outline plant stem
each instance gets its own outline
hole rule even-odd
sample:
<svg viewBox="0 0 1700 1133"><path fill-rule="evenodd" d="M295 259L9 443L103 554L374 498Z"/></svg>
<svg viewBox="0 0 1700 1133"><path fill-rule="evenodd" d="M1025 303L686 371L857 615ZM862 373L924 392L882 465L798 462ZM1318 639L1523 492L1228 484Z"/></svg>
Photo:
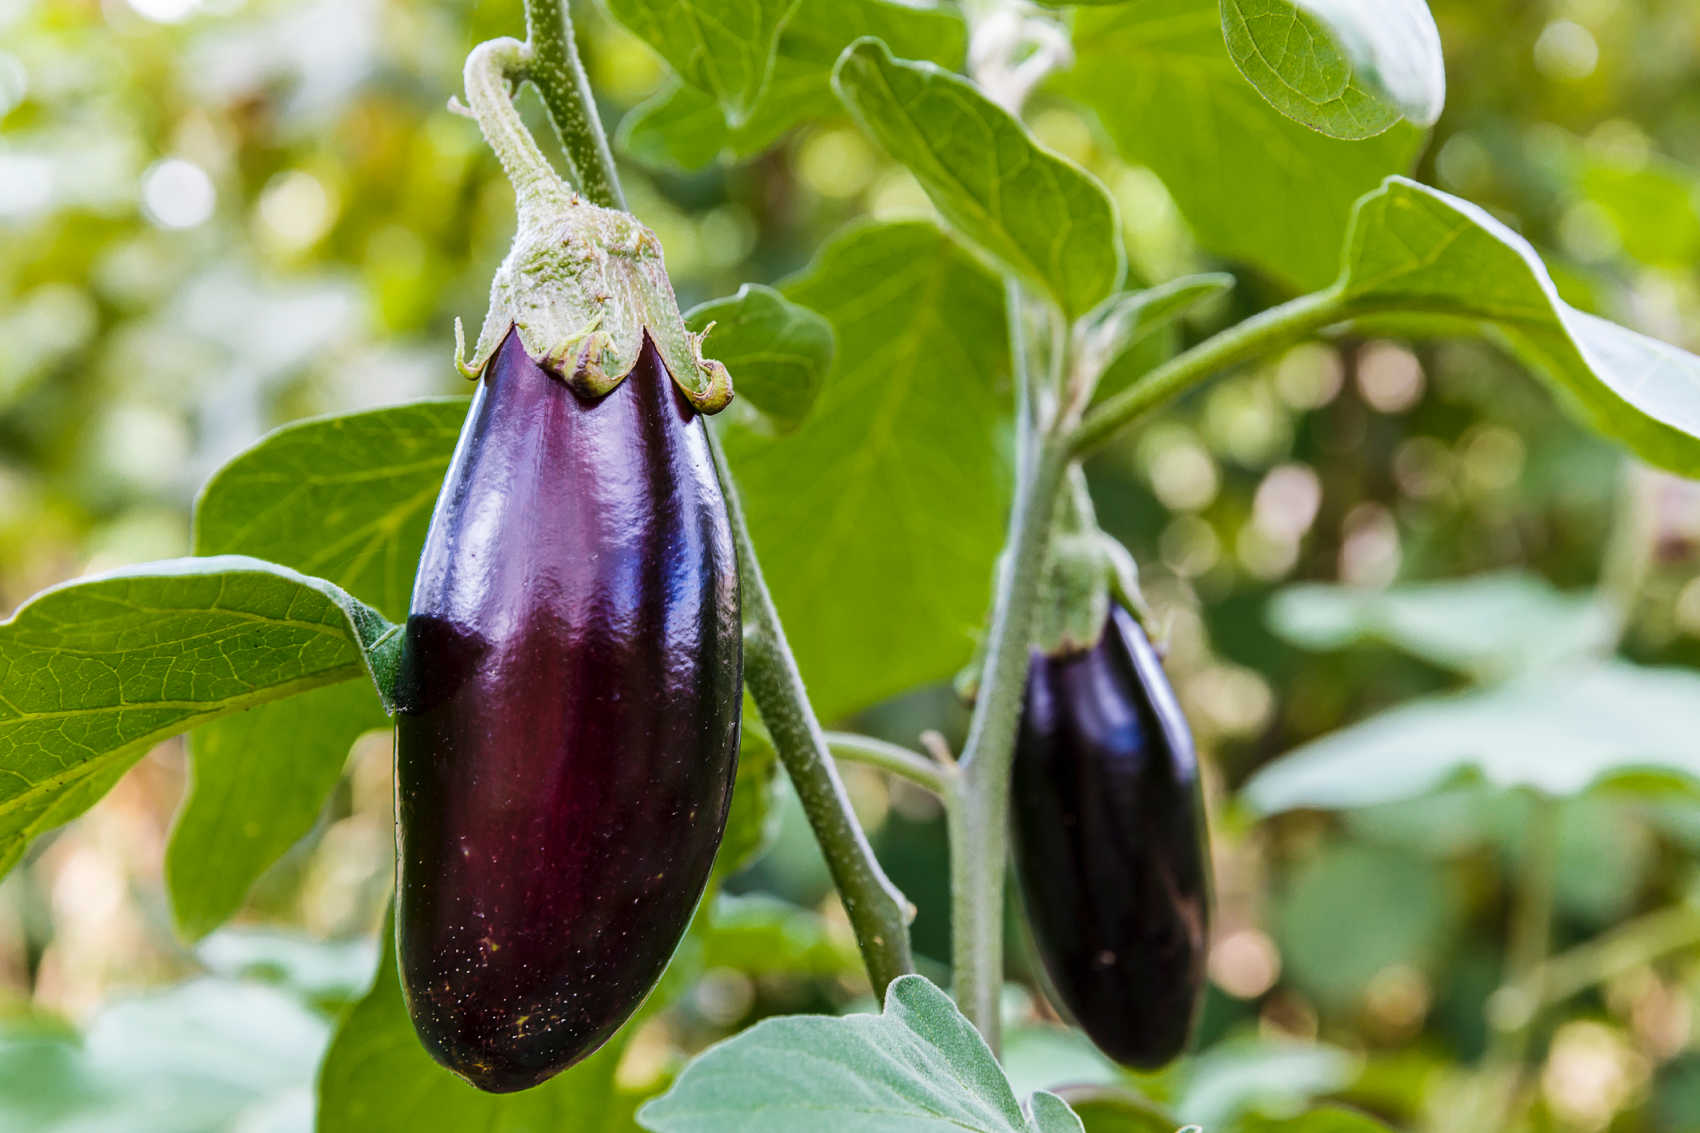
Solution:
<svg viewBox="0 0 1700 1133"><path fill-rule="evenodd" d="M1068 463L1067 445L1048 431L1041 434L1027 478L1018 484L1007 551L1002 561L980 689L958 772L949 816L954 990L958 1005L996 1053L1000 1037L999 1004L1003 980L1003 919L1010 770L1027 675L1032 617L1046 557L1052 517Z"/></svg>
<svg viewBox="0 0 1700 1133"><path fill-rule="evenodd" d="M913 971L907 928L913 909L883 872L855 816L831 758L827 738L815 716L757 560L734 481L712 429L709 441L723 489L739 562L745 653L745 680L797 792L845 908L876 995L883 997L886 986L897 976Z"/></svg>
<svg viewBox="0 0 1700 1133"><path fill-rule="evenodd" d="M1090 411L1071 436L1071 454L1079 457L1107 442L1118 431L1152 409L1185 392L1209 376L1229 366L1249 360L1346 317L1350 312L1337 290L1330 289L1301 297L1263 312L1217 334L1154 369L1129 388Z"/></svg>
<svg viewBox="0 0 1700 1133"><path fill-rule="evenodd" d="M864 735L838 732L826 732L825 738L832 755L836 760L859 763L882 770L907 780L948 801L954 769L907 748Z"/></svg>
<svg viewBox="0 0 1700 1133"><path fill-rule="evenodd" d="M1544 964L1550 945L1558 849L1559 819L1557 801L1545 795L1529 793L1531 812L1525 828L1525 841L1516 879L1505 978L1488 1002L1489 1046L1478 1075L1475 1094L1459 1125L1467 1133L1497 1133L1509 1127L1528 1052L1531 1031L1543 1002Z"/></svg>
<svg viewBox="0 0 1700 1133"><path fill-rule="evenodd" d="M498 38L478 44L467 56L463 73L468 103L490 148L494 151L514 189L522 225L550 202L565 203L567 190L530 135L511 100L508 82L527 67L529 48L513 38Z"/></svg>
<svg viewBox="0 0 1700 1133"><path fill-rule="evenodd" d="M1648 913L1548 960L1536 971L1536 986L1524 990L1527 998L1543 1007L1552 1007L1587 989L1669 955L1700 946L1700 910L1685 904Z"/></svg>
<svg viewBox="0 0 1700 1133"><path fill-rule="evenodd" d="M592 201L603 206L625 210L626 204L607 139L598 116L593 93L578 54L566 0L524 0L529 58L522 74L538 88L581 192Z"/></svg>

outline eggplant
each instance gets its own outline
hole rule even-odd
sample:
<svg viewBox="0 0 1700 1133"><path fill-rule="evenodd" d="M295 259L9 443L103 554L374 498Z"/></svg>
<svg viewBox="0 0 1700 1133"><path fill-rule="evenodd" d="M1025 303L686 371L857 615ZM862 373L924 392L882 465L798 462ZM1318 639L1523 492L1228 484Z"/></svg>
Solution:
<svg viewBox="0 0 1700 1133"><path fill-rule="evenodd" d="M420 1039L434 1058L483 1090L505 1092L531 1087L594 1051L630 1017L660 977L702 896L724 827L735 775L741 701L741 633L735 551L703 424L646 334L634 369L608 393L588 398L529 355L518 333L510 330L484 369L429 528L405 629L396 733L397 951L405 998Z"/></svg>
<svg viewBox="0 0 1700 1133"><path fill-rule="evenodd" d="M1185 1049L1205 976L1210 881L1198 771L1191 735L1154 650L1133 616L1115 601L1098 641L1084 651L1032 655L1013 767L1011 824L1014 859L1031 935L1053 997L1106 1055L1126 1066L1151 1070L1171 1060Z"/></svg>

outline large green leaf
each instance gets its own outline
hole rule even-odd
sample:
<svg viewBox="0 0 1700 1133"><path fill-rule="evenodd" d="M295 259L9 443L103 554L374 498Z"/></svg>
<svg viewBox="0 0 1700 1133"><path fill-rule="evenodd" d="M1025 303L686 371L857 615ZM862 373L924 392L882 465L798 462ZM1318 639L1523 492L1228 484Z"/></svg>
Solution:
<svg viewBox="0 0 1700 1133"><path fill-rule="evenodd" d="M1469 771L1500 787L1527 787L1555 797L1579 793L1601 782L1651 769L1693 787L1700 783L1700 737L1693 728L1694 707L1700 703L1700 672L1673 668L1650 668L1614 661L1553 668L1486 689L1407 703L1295 749L1262 768L1244 787L1243 796L1255 810L1267 814L1303 807L1330 809L1354 808L1423 796Z"/></svg>
<svg viewBox="0 0 1700 1133"><path fill-rule="evenodd" d="M1081 1123L1055 1095L1036 1093L1024 1110L984 1041L943 992L921 977L910 974L889 985L882 1015L794 1016L769 1019L709 1049L690 1063L670 1090L640 1111L641 1124L657 1133L791 1133L805 1128L845 1133L1080 1133Z"/></svg>
<svg viewBox="0 0 1700 1133"><path fill-rule="evenodd" d="M1325 137L1282 116L1246 85L1224 48L1217 0L1147 0L1080 12L1074 26L1076 64L1059 82L1094 109L1124 157L1151 168L1163 181L1202 244L1212 251L1243 260L1303 290L1325 285L1338 269L1337 253L1354 202L1389 174L1407 169L1422 144L1421 131L1403 123L1369 140L1350 142Z"/></svg>
<svg viewBox="0 0 1700 1133"><path fill-rule="evenodd" d="M1116 210L1106 189L1089 173L1038 145L1017 118L982 94L974 83L929 63L897 59L882 42L866 38L848 48L834 69L834 88L864 128L898 161L911 171L945 219L973 245L1050 296L1072 321L1110 294L1121 281L1124 267Z"/></svg>
<svg viewBox="0 0 1700 1133"><path fill-rule="evenodd" d="M17 1017L0 1025L0 1128L33 1133L89 1133L121 1130L125 1133L216 1133L236 1129L303 1129L311 1119L306 1090L328 1033L324 1020L288 991L250 982L207 978L136 996L119 998L101 1008L79 1035Z"/></svg>
<svg viewBox="0 0 1700 1133"><path fill-rule="evenodd" d="M721 434L744 500L754 541L816 707L827 720L952 672L966 659L985 601L992 564L1002 540L1012 477L1000 435L1007 425L1007 397L1001 390L1007 370L1002 290L994 279L930 223L860 226L834 240L784 292L832 321L838 340L837 363L814 413L794 432L774 437L729 422Z"/></svg>
<svg viewBox="0 0 1700 1133"><path fill-rule="evenodd" d="M712 325L712 336L705 346L708 353L727 367L738 395L783 428L795 427L811 410L832 363L836 340L830 323L815 312L790 301L772 288L747 283L735 295L701 304L684 315L690 330L700 333Z"/></svg>
<svg viewBox="0 0 1700 1133"><path fill-rule="evenodd" d="M799 0L608 0L609 11L622 23L657 50L685 80L718 101L730 125L742 125L756 105L772 71L778 36Z"/></svg>
<svg viewBox="0 0 1700 1133"><path fill-rule="evenodd" d="M1294 586L1280 592L1268 607L1271 626L1290 642L1315 650L1337 649L1362 641L1380 641L1438 665L1487 681L1505 678L1537 665L1564 662L1613 648L1618 622L1611 609L1589 594L1563 594L1535 575L1505 571L1458 581L1420 583L1382 590L1317 584Z"/></svg>
<svg viewBox="0 0 1700 1133"><path fill-rule="evenodd" d="M1690 476L1700 471L1700 357L1577 310L1562 301L1541 260L1528 243L1477 206L1405 178L1393 177L1361 202L1354 217L1339 286L1350 303L1368 309L1398 309L1479 322L1551 384L1561 399L1597 431L1619 441L1644 459Z"/></svg>
<svg viewBox="0 0 1700 1133"><path fill-rule="evenodd" d="M1444 105L1445 75L1440 35L1424 0L1220 0L1222 29L1230 56L1249 82L1280 112L1322 133L1341 139L1362 139L1385 131L1402 117L1421 127L1432 126Z"/></svg>
<svg viewBox="0 0 1700 1133"><path fill-rule="evenodd" d="M390 689L400 634L382 616L325 581L250 557L226 556L157 562L59 586L36 595L0 627L0 827L0 870L13 864L32 838L86 810L152 744L221 715L365 675L382 690Z"/></svg>
<svg viewBox="0 0 1700 1133"><path fill-rule="evenodd" d="M424 533L467 405L463 398L427 401L283 426L231 460L209 479L197 502L195 542L199 554L241 553L274 561L326 579L369 600L385 615L399 621L405 614ZM311 827L340 777L349 748L361 733L387 724L379 705L356 684L266 704L201 727L190 736L191 777L166 853L166 878L177 928L187 938L199 937L236 913L256 878Z"/></svg>
<svg viewBox="0 0 1700 1133"><path fill-rule="evenodd" d="M929 60L952 68L963 61L967 28L955 9L912 6L890 0L803 0L782 32L767 89L744 122L736 128L728 127L714 99L689 85L673 83L628 114L620 123L619 144L624 151L647 164L697 169L721 157L744 158L763 151L796 125L838 114L842 109L829 84L832 68L845 46L862 36L877 36L903 57Z"/></svg>

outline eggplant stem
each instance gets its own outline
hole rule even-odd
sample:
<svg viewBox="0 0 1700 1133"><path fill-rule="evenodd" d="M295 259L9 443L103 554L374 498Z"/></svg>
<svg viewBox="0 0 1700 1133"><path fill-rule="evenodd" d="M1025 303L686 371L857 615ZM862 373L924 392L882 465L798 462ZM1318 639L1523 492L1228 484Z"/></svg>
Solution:
<svg viewBox="0 0 1700 1133"><path fill-rule="evenodd" d="M573 194L545 158L513 104L509 81L524 72L530 61L529 46L506 36L481 43L468 55L463 73L468 101L488 144L496 154L516 193L516 205L522 229L548 209L570 204Z"/></svg>
<svg viewBox="0 0 1700 1133"><path fill-rule="evenodd" d="M855 762L893 774L927 790L948 802L953 768L902 746L859 734L828 731L825 737L833 757L842 762Z"/></svg>

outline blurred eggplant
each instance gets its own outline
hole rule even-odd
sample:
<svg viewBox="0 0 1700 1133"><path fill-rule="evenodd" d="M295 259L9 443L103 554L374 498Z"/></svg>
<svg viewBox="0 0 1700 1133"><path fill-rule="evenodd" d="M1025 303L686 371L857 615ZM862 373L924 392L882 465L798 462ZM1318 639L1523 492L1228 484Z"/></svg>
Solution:
<svg viewBox="0 0 1700 1133"><path fill-rule="evenodd" d="M703 424L647 337L631 373L601 397L588 397L529 356L518 332L510 332L485 367L429 529L406 626L397 721L397 945L404 992L418 1033L432 1056L480 1088L502 1092L531 1087L598 1048L633 1014L664 970L702 896L725 824L735 771L741 690L741 643L735 554Z"/></svg>
<svg viewBox="0 0 1700 1133"><path fill-rule="evenodd" d="M1032 937L1053 996L1105 1054L1129 1067L1153 1069L1175 1058L1186 1046L1204 981L1210 881L1205 826L1192 738L1155 651L1134 617L1118 602L1113 602L1099 640L1088 648L1051 655L1033 652L1013 768L1012 831L1015 862Z"/></svg>

